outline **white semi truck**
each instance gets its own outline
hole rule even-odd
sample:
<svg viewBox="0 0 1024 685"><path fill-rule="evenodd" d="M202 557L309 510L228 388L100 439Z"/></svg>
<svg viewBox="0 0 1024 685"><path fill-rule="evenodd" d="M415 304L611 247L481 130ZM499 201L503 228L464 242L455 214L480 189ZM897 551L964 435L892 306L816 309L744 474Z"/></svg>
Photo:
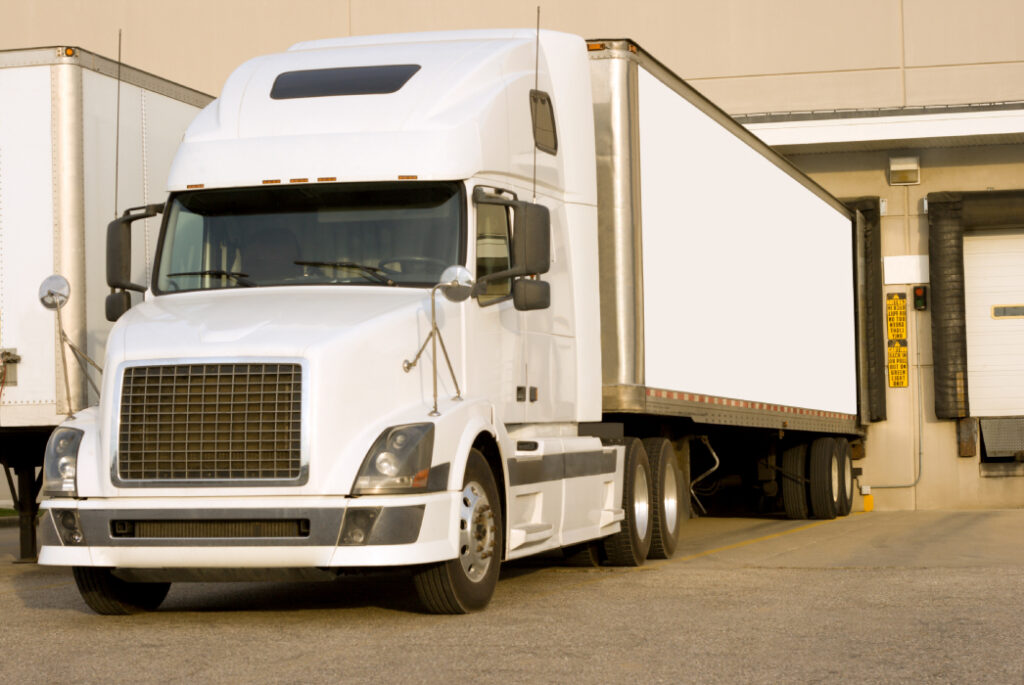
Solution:
<svg viewBox="0 0 1024 685"><path fill-rule="evenodd" d="M103 268L106 225L117 206L162 202L166 197L165 180L173 155L188 124L211 97L76 47L47 47L0 51L0 367L0 461L21 519L21 559L36 558L35 523L38 470L49 434L72 413L98 400L91 386L98 374L84 359L101 359L111 324L105 319L103 301L108 291ZM56 271L63 275L73 297L61 313L68 345L64 344L53 313L41 307L37 296L42 280ZM154 220L138 228L137 278L146 278L145 246L155 247L159 224Z"/></svg>
<svg viewBox="0 0 1024 685"><path fill-rule="evenodd" d="M573 560L628 565L672 555L690 508L689 443L699 438L706 453L756 466L758 486L794 517L843 515L852 507L851 444L862 442L854 213L808 180L629 40L591 40L549 31L506 30L357 37L309 42L243 64L190 126L170 170L168 203L126 213L110 226L107 258L110 332L100 403L60 425L47 444L40 563L71 566L84 600L100 614L156 609L175 581L334 577L353 570L408 566L421 600L430 612L459 613L484 607L494 592L501 562L560 548ZM131 280L134 219L163 214L151 280Z"/></svg>

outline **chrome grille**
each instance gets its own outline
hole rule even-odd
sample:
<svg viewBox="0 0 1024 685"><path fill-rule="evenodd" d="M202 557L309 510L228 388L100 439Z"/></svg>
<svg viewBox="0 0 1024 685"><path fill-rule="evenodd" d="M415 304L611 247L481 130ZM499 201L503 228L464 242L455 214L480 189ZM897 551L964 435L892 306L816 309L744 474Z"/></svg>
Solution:
<svg viewBox="0 0 1024 685"><path fill-rule="evenodd" d="M117 474L122 481L268 481L297 480L302 473L300 449L301 419L301 367L297 364L273 363L226 363L128 367L124 374L121 399Z"/></svg>

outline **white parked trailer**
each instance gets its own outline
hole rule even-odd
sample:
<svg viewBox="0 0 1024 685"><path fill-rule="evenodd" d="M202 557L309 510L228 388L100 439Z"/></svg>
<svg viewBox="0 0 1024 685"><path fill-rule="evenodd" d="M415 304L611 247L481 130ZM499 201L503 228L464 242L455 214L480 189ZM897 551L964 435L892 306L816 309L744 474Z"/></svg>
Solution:
<svg viewBox="0 0 1024 685"><path fill-rule="evenodd" d="M60 338L54 314L39 305L40 282L57 271L68 280L73 297L62 313L65 333L82 354L102 360L110 325L103 310L106 225L111 215L127 206L164 201L166 173L183 132L196 113L211 97L71 46L0 51L0 345L3 355L3 374L0 378L0 462L19 473L22 494L15 496L23 515L32 518L38 486L33 486L48 432L73 412L98 401L86 378L88 364L76 362L68 348L69 364L63 365ZM144 248L155 249L158 222L148 222L136 261L143 279L146 262ZM24 526L22 557L36 555L30 526Z"/></svg>
<svg viewBox="0 0 1024 685"><path fill-rule="evenodd" d="M766 495L780 488L790 516L834 516L849 510L850 439L859 440L853 213L801 175L629 41L592 41L554 32L511 30L358 37L311 42L243 64L189 129L174 161L152 279L130 274L131 221L146 211L110 224L107 314L119 320L109 337L101 402L60 426L47 448L41 563L72 566L84 600L101 614L158 607L173 581L332 577L354 569L407 566L428 610L455 613L484 607L495 589L500 561L562 548L575 561L634 565L672 554L689 508L689 440L757 443L758 481ZM145 302L132 306L131 290L145 290Z"/></svg>

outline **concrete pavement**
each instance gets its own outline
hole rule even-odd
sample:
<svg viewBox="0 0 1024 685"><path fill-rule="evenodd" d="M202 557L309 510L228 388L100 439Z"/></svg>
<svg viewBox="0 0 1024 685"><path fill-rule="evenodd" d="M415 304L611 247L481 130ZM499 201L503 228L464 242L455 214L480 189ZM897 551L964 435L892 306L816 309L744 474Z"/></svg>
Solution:
<svg viewBox="0 0 1024 685"><path fill-rule="evenodd" d="M507 564L492 605L483 613L458 617L419 614L407 578L399 574L315 584L179 584L156 613L130 617L96 617L80 600L68 570L10 563L17 550L16 529L0 530L0 674L10 681L28 679L61 682L566 682L905 682L909 683L1024 682L1024 657L1018 639L1024 632L1024 511L869 513L827 522L727 518L691 520L675 558L634 569L579 569L560 567L553 558Z"/></svg>

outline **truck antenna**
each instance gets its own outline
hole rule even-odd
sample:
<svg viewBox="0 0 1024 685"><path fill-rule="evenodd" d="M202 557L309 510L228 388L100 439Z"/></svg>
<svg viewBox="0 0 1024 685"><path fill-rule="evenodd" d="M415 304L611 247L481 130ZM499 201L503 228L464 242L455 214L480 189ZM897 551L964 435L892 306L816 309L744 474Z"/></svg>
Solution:
<svg viewBox="0 0 1024 685"><path fill-rule="evenodd" d="M117 78L116 112L115 119L115 159L114 200L114 216L116 217L118 213L119 160L120 108L121 89L122 39L122 29L119 28L118 33Z"/></svg>
<svg viewBox="0 0 1024 685"><path fill-rule="evenodd" d="M540 19L541 9L539 4L536 9L536 27L535 50L535 78L534 91L536 92L539 88L539 45ZM537 172L537 149L536 140L533 149L533 201L536 202ZM534 96L531 92L531 110L537 106L533 101ZM537 116L531 111L533 122ZM536 135L536 130L534 130L534 138Z"/></svg>

